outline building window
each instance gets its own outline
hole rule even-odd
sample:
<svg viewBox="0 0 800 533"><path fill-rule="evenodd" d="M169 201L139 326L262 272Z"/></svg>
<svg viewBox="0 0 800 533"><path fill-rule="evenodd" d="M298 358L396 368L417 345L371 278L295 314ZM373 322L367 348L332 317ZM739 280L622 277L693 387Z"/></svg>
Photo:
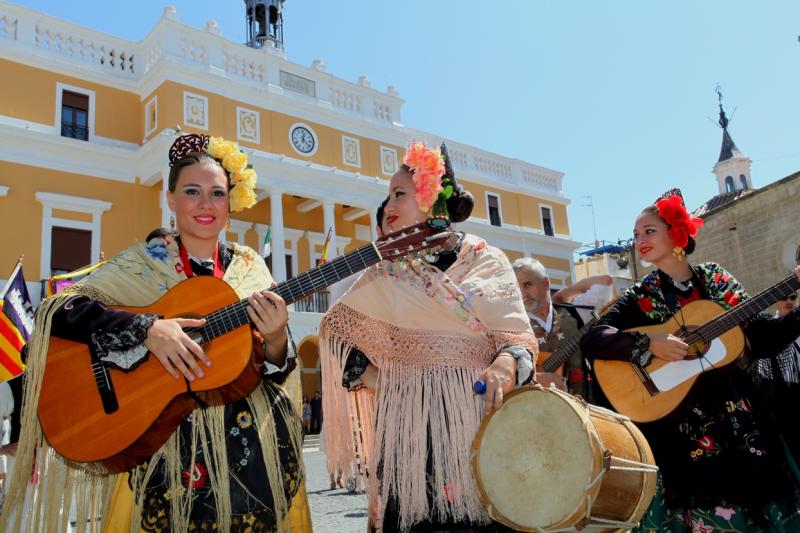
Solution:
<svg viewBox="0 0 800 533"><path fill-rule="evenodd" d="M487 209L489 217L489 221L491 225L500 227L502 225L502 221L500 203L499 197L496 195L487 193Z"/></svg>
<svg viewBox="0 0 800 533"><path fill-rule="evenodd" d="M61 271L70 271L76 268L98 262L100 258L101 214L112 207L111 203L93 199L43 192L35 192L35 198L43 205L42 220L40 270L41 279L49 277L54 269ZM91 214L91 221L80 221L54 216L54 210L69 211ZM87 239L89 254L85 253Z"/></svg>
<svg viewBox="0 0 800 533"><path fill-rule="evenodd" d="M743 190L748 188L748 184L745 175L740 175L739 179L740 181L740 186Z"/></svg>
<svg viewBox="0 0 800 533"><path fill-rule="evenodd" d="M735 186L734 181L732 176L727 176L725 179L726 191L729 192L734 192L735 188Z"/></svg>
<svg viewBox="0 0 800 533"><path fill-rule="evenodd" d="M287 280L293 277L293 256L290 252L286 252L284 257L285 261L285 265L286 277ZM271 253L266 259L267 268L272 272L272 262L273 256Z"/></svg>
<svg viewBox="0 0 800 533"><path fill-rule="evenodd" d="M61 119L61 136L87 141L89 137L88 114L89 116L89 97L86 95L64 90L62 96Z"/></svg>
<svg viewBox="0 0 800 533"><path fill-rule="evenodd" d="M70 272L91 264L92 231L65 227L53 226L51 230L51 251L50 266L52 275Z"/></svg>
<svg viewBox="0 0 800 533"><path fill-rule="evenodd" d="M145 106L145 137L151 135L157 128L157 118L158 114L157 105L157 97L154 97L150 100L149 100Z"/></svg>
<svg viewBox="0 0 800 533"><path fill-rule="evenodd" d="M550 236L554 236L554 232L552 220L552 212L550 208L542 206L540 207L542 223L542 227L545 235Z"/></svg>

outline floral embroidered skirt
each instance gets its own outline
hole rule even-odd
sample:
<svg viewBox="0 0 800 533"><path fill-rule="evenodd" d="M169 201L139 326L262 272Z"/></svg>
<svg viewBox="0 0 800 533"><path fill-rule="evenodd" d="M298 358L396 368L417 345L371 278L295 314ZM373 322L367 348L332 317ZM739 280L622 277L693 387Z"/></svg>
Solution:
<svg viewBox="0 0 800 533"><path fill-rule="evenodd" d="M699 533L728 532L732 533L747 532L800 532L800 506L797 501L791 503L771 502L760 507L744 508L734 505L720 505L710 509L698 508L670 507L666 503L660 478L656 494L639 526L633 531L643 533L659 533L663 532L678 533L686 532Z"/></svg>

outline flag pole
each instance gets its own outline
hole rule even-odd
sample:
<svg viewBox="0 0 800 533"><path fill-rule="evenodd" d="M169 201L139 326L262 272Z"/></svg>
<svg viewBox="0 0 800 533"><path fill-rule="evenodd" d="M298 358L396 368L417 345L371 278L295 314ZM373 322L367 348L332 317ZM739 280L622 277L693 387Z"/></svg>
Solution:
<svg viewBox="0 0 800 533"><path fill-rule="evenodd" d="M11 283L16 276L18 271L21 267L24 254L21 254L13 270L6 283L0 292L0 301L4 298L8 290Z"/></svg>

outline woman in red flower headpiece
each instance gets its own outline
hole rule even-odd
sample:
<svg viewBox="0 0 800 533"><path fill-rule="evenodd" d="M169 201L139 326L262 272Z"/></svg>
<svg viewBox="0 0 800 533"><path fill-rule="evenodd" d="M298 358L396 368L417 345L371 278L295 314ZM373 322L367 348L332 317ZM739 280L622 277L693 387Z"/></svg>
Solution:
<svg viewBox="0 0 800 533"><path fill-rule="evenodd" d="M800 531L800 499L794 479L790 475L781 441L746 372L734 364L702 374L680 406L660 420L639 425L651 447L660 470L659 490L640 526L643 531L694 531L708 527L710 531ZM688 214L679 191L673 190L641 212L634 227L635 246L641 257L659 267L625 292L615 304L581 340L582 351L590 359L619 359L645 366L655 357L669 362L687 358L688 344L672 334L648 334L622 331L630 328L663 323L691 302L701 299L713 300L727 310L748 298L747 292L732 275L715 263L690 264L686 257L694 251L696 237L703 221ZM779 319L759 315L743 328L754 358L776 357L800 332L800 310ZM794 273L800 278L800 266Z"/></svg>

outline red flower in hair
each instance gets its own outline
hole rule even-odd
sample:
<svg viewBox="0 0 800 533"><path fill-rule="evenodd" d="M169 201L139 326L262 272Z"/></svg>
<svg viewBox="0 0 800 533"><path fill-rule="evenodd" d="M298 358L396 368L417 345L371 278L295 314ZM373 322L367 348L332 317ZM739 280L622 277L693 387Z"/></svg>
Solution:
<svg viewBox="0 0 800 533"><path fill-rule="evenodd" d="M656 203L659 215L670 227L668 231L671 240L676 247L685 248L688 244L690 236L695 237L698 231L703 225L703 219L691 217L688 213L681 197L677 195L673 195L659 200Z"/></svg>

